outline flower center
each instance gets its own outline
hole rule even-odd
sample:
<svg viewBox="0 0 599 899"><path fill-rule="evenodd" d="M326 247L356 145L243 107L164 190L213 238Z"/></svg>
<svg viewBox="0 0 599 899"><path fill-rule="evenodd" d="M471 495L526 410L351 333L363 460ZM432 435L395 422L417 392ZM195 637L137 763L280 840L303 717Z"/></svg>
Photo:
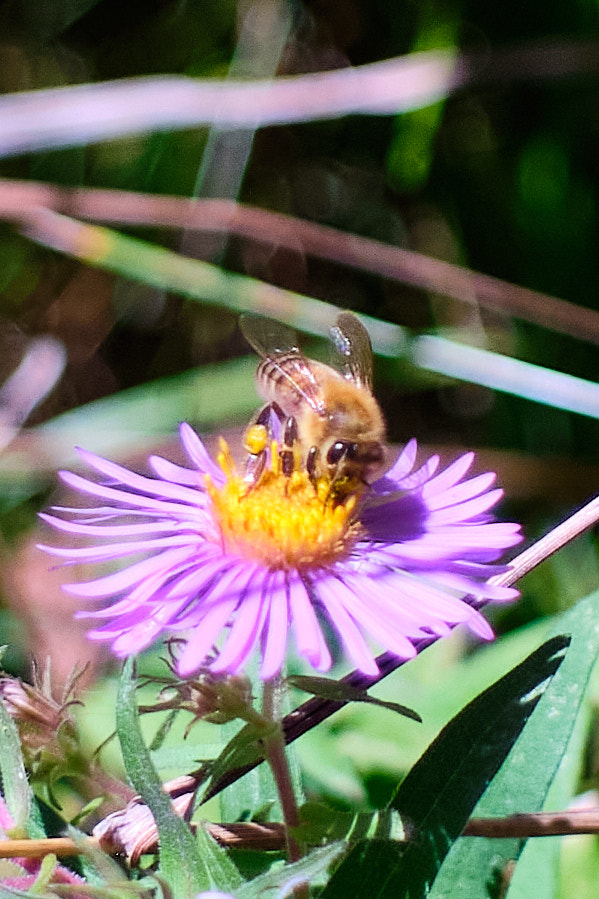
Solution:
<svg viewBox="0 0 599 899"><path fill-rule="evenodd" d="M219 526L226 549L274 568L300 568L321 567L348 555L360 532L360 526L353 515L359 496L359 489L351 493L337 493L331 480L323 477L312 483L306 471L296 468L289 477L281 472L277 443L273 442L270 453L271 465L264 471L257 484L250 488L238 474L226 442L222 439L218 462L226 476L225 484L218 488L207 476L206 487L212 501L215 519Z"/></svg>

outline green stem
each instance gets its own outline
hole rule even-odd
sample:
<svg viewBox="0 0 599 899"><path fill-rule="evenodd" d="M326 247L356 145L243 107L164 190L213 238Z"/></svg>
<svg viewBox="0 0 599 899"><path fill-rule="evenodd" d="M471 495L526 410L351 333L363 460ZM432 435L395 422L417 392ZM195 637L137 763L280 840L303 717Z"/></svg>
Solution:
<svg viewBox="0 0 599 899"><path fill-rule="evenodd" d="M264 718L278 725L270 736L264 739L264 746L266 757L272 771L279 797L286 830L286 837L289 860L293 862L301 858L302 853L299 845L291 834L290 829L295 828L299 825L299 819L298 810L285 750L285 741L281 725L282 711L282 700L284 693L282 678L278 677L264 683L263 694L263 706L262 711Z"/></svg>

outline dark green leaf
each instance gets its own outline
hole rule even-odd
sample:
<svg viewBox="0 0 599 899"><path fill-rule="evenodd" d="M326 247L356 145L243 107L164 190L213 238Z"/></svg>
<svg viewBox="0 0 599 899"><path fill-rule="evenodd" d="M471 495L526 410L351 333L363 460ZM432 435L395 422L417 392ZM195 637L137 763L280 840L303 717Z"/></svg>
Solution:
<svg viewBox="0 0 599 899"><path fill-rule="evenodd" d="M560 788L559 794L555 792L553 808L563 808L568 802L585 743L581 736L571 739L589 678L599 651L599 593L595 592L558 618L554 629L571 634L572 643L565 660L546 692L509 757L475 809L476 816L500 816L520 812L542 811L549 790L559 769L568 782L569 789ZM518 840L489 840L462 838L453 847L434 885L431 895L438 899L458 894L465 899L486 899L485 882L493 879L509 859L518 858L525 842ZM534 883L535 899L554 895L556 840L536 840L517 867L509 894L510 899L522 898Z"/></svg>
<svg viewBox="0 0 599 899"><path fill-rule="evenodd" d="M133 674L133 662L130 658L125 665L120 682L117 703L117 731L121 745L126 771L131 782L154 815L159 834L161 872L178 899L193 899L198 892L216 887L223 890L233 889L238 885L239 879L236 870L227 855L203 829L199 828L196 840L185 822L175 813L152 764L149 752L142 738L136 701L136 686Z"/></svg>
<svg viewBox="0 0 599 899"><path fill-rule="evenodd" d="M299 813L301 825L294 831L300 841L312 845L343 840L349 843L354 843L361 839L384 839L405 841L406 836L401 817L395 809L388 809L362 813L344 812L321 803L309 802L301 806Z"/></svg>
<svg viewBox="0 0 599 899"><path fill-rule="evenodd" d="M363 841L356 846L334 875L323 894L323 899L335 899L352 895L368 895L370 899L410 897L415 899L426 895L449 848L461 832L478 800L498 770L562 661L570 638L562 636L550 640L504 677L477 697L448 724L401 784L391 805L400 812L410 835L410 843L406 846L385 840Z"/></svg>

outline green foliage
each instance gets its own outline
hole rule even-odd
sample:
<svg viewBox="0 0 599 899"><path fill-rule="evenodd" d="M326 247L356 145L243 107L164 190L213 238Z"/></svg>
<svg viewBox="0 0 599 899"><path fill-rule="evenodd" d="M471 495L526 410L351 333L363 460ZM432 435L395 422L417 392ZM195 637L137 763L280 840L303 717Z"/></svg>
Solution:
<svg viewBox="0 0 599 899"><path fill-rule="evenodd" d="M3 792L16 832L21 832L24 836L30 816L32 805L32 794L30 789L23 759L18 731L14 722L6 710L3 702L0 700L0 770L2 777Z"/></svg>
<svg viewBox="0 0 599 899"><path fill-rule="evenodd" d="M216 435L236 425L230 445L241 452L241 432L256 405L255 365L235 325L239 309L259 308L316 334L324 334L337 306L355 309L369 319L377 352L375 390L384 408L392 444L413 437L453 458L465 448L481 449L531 541L597 490L597 405L599 154L596 3L555 0L522 4L392 3L296 4L223 1L100 3L95 0L14 0L1 11L3 123L22 91L157 75L227 79L269 78L358 66L420 51L447 49L445 74L433 101L399 114L391 102L383 114L294 122L291 106L284 124L235 132L207 127L136 134L69 149L32 152L0 161L0 389L18 366L30 335L50 333L62 340L70 360L62 382L0 454L0 512L12 545L2 544L4 640L11 639L11 666L52 647L50 620L60 619L56 653L66 651L58 598L35 563L18 555L18 540L37 542L33 515L55 485L55 469L76 465L75 443L139 466L151 451L179 460L167 442L182 419ZM596 838L497 841L457 837L467 816L566 808L578 791L596 788L598 699L588 682L598 646L596 596L574 603L597 587L597 540L589 535L526 577L522 601L488 612L501 639L482 650L454 636L429 649L367 694L315 676L292 681L303 690L349 704L296 743L304 780L318 804L306 805L299 834L312 849L301 862L286 867L276 853L224 853L199 826L196 838L171 810L160 780L206 765L205 794L226 774L262 759L261 728L199 724L185 738L185 712L173 722L139 720L130 666L119 685L117 724L127 775L155 815L161 838L159 870L125 870L88 846L82 864L93 896L183 899L209 887L230 890L240 899L288 895L300 876L323 888L330 865L340 865L324 895L423 895L486 899L501 887L505 860L519 857L506 899L568 899L596 892L599 863ZM32 788L65 804L55 832L103 807L104 780L91 797L76 765L48 768L48 751L24 762L16 728L0 707L0 770L16 833L44 834ZM177 220L135 218L140 205L96 194L92 210L51 192L64 186L243 201L291 216L289 224L223 220L209 210L198 231ZM278 817L269 766L262 764L200 809L226 821ZM48 183L57 211L91 227L66 244L36 229L25 202L11 203L12 178ZM113 732L115 671L109 670L85 698L81 758ZM524 658L555 632L572 634L571 648L544 694L522 691L558 663L545 646L536 673ZM308 240L295 218L341 229L330 254L317 235ZM436 262L465 265L457 292L448 272L432 286L426 280ZM116 741L100 757L108 779L122 776ZM32 126L52 137L58 124L32 109ZM518 291L520 286L569 301L557 310L543 297ZM354 236L376 240L356 262ZM0 437L11 399L0 393ZM293 784L302 800L301 776L292 761ZM440 369L440 351L450 351L452 368ZM417 834L400 826L399 814L410 816ZM419 250L423 258L394 255L403 247ZM243 886L237 868L258 876ZM323 90L308 98L320 104L331 97ZM0 896L26 895L0 885ZM72 734L55 734L62 750Z"/></svg>
<svg viewBox="0 0 599 899"><path fill-rule="evenodd" d="M158 828L160 843L160 871L176 896L182 899L193 899L200 890L207 890L219 885L225 889L235 888L239 882L235 869L224 852L212 839L203 828L199 828L195 839L186 823L175 813L167 796L163 791L161 782L152 765L151 758L142 738L135 696L135 681L133 677L133 660L129 659L124 668L117 700L117 731L121 745L126 770L133 785L152 810Z"/></svg>
<svg viewBox="0 0 599 899"><path fill-rule="evenodd" d="M293 676L288 679L291 686L317 696L338 701L351 702L359 702L376 705L418 722L422 721L418 713L401 704L378 699L369 695L367 691L354 688L342 682L326 678L311 676Z"/></svg>
<svg viewBox="0 0 599 899"><path fill-rule="evenodd" d="M323 895L327 899L348 894L349 889L369 891L369 895L379 897L418 897L427 895L446 854L463 829L476 803L500 767L525 725L563 659L570 638L558 637L549 641L498 682L479 696L451 721L404 780L393 799L392 807L402 815L408 838L406 846L380 840L358 843L333 876Z"/></svg>

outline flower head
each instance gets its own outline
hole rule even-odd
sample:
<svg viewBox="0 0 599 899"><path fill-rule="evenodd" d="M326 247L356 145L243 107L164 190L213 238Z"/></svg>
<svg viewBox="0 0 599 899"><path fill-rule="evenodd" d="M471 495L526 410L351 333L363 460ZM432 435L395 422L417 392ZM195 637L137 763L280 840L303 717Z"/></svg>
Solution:
<svg viewBox="0 0 599 899"><path fill-rule="evenodd" d="M289 477L281 472L276 444L271 448L269 466L251 491L239 476L224 441L216 465L191 427L183 424L180 437L194 468L182 468L156 456L149 459L156 477L144 477L86 451L79 451L84 462L105 480L97 482L69 472L61 473L65 483L103 503L86 509L57 509L65 517L42 515L47 522L66 533L109 542L74 549L43 546L46 551L72 562L97 563L134 556L123 568L92 580L64 586L67 591L86 600L109 600L102 608L78 614L100 622L89 634L92 639L109 641L119 657L141 651L163 633L186 636L176 664L178 674L186 678L207 664L213 674L240 672L257 646L261 649L261 677L268 680L281 670L291 629L297 650L317 671L327 671L332 659L318 616L329 620L353 666L373 676L378 670L367 636L403 660L416 655L415 640L448 634L454 625L463 624L484 640L494 635L475 605L486 600L503 601L518 595L514 589L487 584L487 578L506 569L495 564L505 549L521 541L518 524L495 522L489 512L503 493L491 488L495 475L489 472L464 480L474 454L465 454L439 474L437 455L415 471L416 441L409 442L389 472L370 487L340 494L326 477L314 483L298 465Z"/></svg>

